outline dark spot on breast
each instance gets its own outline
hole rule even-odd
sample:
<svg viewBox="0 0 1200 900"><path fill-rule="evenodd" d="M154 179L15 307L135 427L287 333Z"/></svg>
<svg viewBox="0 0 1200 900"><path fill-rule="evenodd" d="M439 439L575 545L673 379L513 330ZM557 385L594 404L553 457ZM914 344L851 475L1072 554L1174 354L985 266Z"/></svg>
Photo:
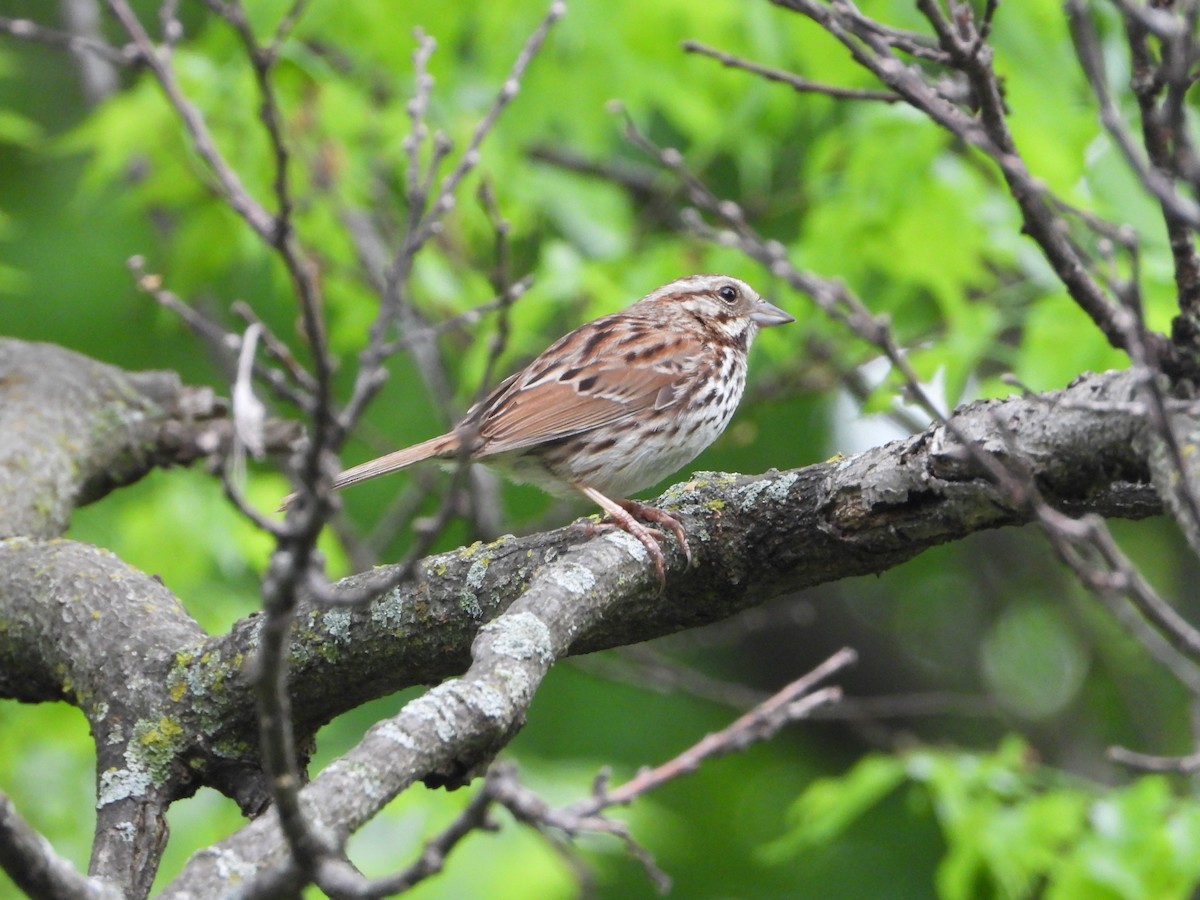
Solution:
<svg viewBox="0 0 1200 900"><path fill-rule="evenodd" d="M618 442L615 437L610 437L593 443L588 447L592 451L604 451L614 448Z"/></svg>
<svg viewBox="0 0 1200 900"><path fill-rule="evenodd" d="M591 390L594 386L597 380L597 376L592 375L580 380L577 384L577 391L584 392Z"/></svg>
<svg viewBox="0 0 1200 900"><path fill-rule="evenodd" d="M559 381L568 381L574 379L582 370L581 366L565 370L559 377Z"/></svg>

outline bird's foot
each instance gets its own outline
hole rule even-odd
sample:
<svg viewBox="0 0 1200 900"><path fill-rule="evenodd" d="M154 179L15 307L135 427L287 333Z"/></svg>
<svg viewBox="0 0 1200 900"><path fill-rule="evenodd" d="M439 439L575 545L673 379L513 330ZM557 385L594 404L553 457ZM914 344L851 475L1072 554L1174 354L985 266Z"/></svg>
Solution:
<svg viewBox="0 0 1200 900"><path fill-rule="evenodd" d="M668 513L656 507L634 500L617 500L616 503L636 519L646 522L664 526L672 532L678 543L686 561L686 568L690 568L692 563L690 547L687 541L685 531L680 521ZM645 529L662 537L662 532L655 529Z"/></svg>
<svg viewBox="0 0 1200 900"><path fill-rule="evenodd" d="M689 568L692 561L691 553L682 524L673 516L655 507L633 500L612 500L594 489L580 487L581 491L600 506L607 515L605 521L589 527L596 530L611 528L618 528L630 534L642 543L653 561L661 590L665 585L665 559L657 541L666 542L666 535L658 529L645 527L644 522L665 526L672 532L679 544Z"/></svg>

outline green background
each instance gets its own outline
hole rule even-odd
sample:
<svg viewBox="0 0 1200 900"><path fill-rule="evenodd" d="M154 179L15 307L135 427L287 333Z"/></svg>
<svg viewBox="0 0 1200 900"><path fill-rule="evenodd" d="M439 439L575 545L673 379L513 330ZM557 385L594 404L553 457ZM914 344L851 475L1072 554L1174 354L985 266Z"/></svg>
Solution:
<svg viewBox="0 0 1200 900"><path fill-rule="evenodd" d="M536 287L514 307L506 371L568 329L689 271L723 271L745 278L799 321L761 336L753 354L749 394L731 428L692 468L752 472L797 466L877 445L900 434L881 414L895 402L894 383L873 361L878 354L745 257L671 228L684 195L626 140L613 99L660 145L676 147L716 194L733 200L803 268L844 279L892 328L947 404L1006 393L1005 372L1037 391L1061 387L1081 372L1125 365L1069 299L1028 239L994 169L906 107L803 95L680 50L689 38L824 82L875 88L841 47L806 21L763 2L576 0L551 34L461 192L444 236L419 257L411 285L415 305L433 321L489 300L494 235L474 193L486 179L512 229L510 276L534 275ZM774 602L734 622L660 641L653 650L706 677L771 692L848 643L862 660L838 682L888 714L806 723L740 755L715 762L619 812L684 897L1186 897L1200 878L1200 816L1187 782L1131 777L1105 760L1110 743L1163 754L1192 748L1187 697L1059 566L1037 531L1005 529L937 549L879 578L849 580ZM119 92L93 108L82 97L74 59L50 48L0 40L0 333L56 343L130 369L168 368L227 393L227 373L176 317L136 290L125 261L136 253L184 300L238 329L229 304L244 299L285 338L294 339L296 311L282 268L208 187L202 165L149 77L121 71ZM437 38L429 122L463 145L545 7L522 0L432 4L315 0L284 51L277 78L295 161L300 237L318 258L342 397L376 308L340 216L367 210L385 225L403 221L403 167L414 26ZM1161 220L1101 133L1057 5L1015 0L1002 6L992 36L1016 140L1030 168L1064 199L1139 230L1149 321L1166 328L1175 304ZM604 765L620 780L670 757L735 717L734 709L678 691L655 690L621 653L555 667L507 755L551 803L580 798ZM232 512L211 475L177 470L158 473L78 513L68 536L102 545L164 580L205 627L217 631L253 611L270 542ZM94 802L93 752L84 717L72 708L0 703L0 785L60 852L86 867ZM233 35L194 4L184 4L185 38L175 52L174 70L252 193L266 199L271 171L251 76ZM570 897L580 890L570 864L545 840L501 816L502 832L471 836L442 875L415 890L422 897ZM371 875L400 867L470 796L414 788L352 840L351 856ZM402 354L391 363L391 379L343 456L347 464L431 436L448 424ZM1170 522L1114 523L1115 532L1153 583L1194 619L1196 566ZM174 875L190 853L240 826L234 803L205 790L171 809L172 836L158 883ZM654 896L638 864L613 840L587 836L576 843L598 897ZM440 340L459 412L480 386L491 319ZM503 526L516 534L560 524L587 510L506 485ZM321 733L315 772L406 696L385 698L336 720ZM540 147L654 178L652 198L536 159ZM366 534L410 481L405 476L346 494L348 526ZM249 497L267 509L287 490L283 477L265 465L250 472ZM859 365L882 384L863 405L839 388L839 374ZM907 2L865 4L885 22L922 30ZM57 25L43 0L5 0L3 12ZM287 4L265 0L248 4L260 34L270 30ZM1115 85L1123 84L1121 44L1105 19ZM349 571L344 552L326 539L332 575ZM473 537L461 524L443 537L442 548ZM401 533L381 554L396 559L409 539Z"/></svg>

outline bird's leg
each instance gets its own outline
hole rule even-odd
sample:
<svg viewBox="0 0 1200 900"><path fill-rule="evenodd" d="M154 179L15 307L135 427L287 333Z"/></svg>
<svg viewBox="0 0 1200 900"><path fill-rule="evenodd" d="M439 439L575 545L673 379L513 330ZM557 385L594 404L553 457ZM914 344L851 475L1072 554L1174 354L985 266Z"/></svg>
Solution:
<svg viewBox="0 0 1200 900"><path fill-rule="evenodd" d="M614 501L632 516L643 521L665 526L672 531L685 557L687 569L691 567L692 557L684 529L679 520L663 510L636 500L627 499Z"/></svg>
<svg viewBox="0 0 1200 900"><path fill-rule="evenodd" d="M678 540L690 566L691 556L681 524L667 513L637 501L626 500L614 501L593 488L582 486L577 486L580 491L606 512L609 521L596 527L617 527L637 538L647 549L654 561L656 574L661 586L665 584L665 562L662 552L655 539L665 540L666 536L656 529L645 527L638 519L664 525L670 528Z"/></svg>

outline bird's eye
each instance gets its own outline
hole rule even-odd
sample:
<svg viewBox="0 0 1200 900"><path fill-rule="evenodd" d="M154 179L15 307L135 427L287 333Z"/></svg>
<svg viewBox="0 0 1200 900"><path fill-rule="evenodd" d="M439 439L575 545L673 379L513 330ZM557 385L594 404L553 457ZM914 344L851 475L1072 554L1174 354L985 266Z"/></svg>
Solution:
<svg viewBox="0 0 1200 900"><path fill-rule="evenodd" d="M738 294L737 289L731 285L724 285L717 291L718 295L724 302L731 303L738 298Z"/></svg>

